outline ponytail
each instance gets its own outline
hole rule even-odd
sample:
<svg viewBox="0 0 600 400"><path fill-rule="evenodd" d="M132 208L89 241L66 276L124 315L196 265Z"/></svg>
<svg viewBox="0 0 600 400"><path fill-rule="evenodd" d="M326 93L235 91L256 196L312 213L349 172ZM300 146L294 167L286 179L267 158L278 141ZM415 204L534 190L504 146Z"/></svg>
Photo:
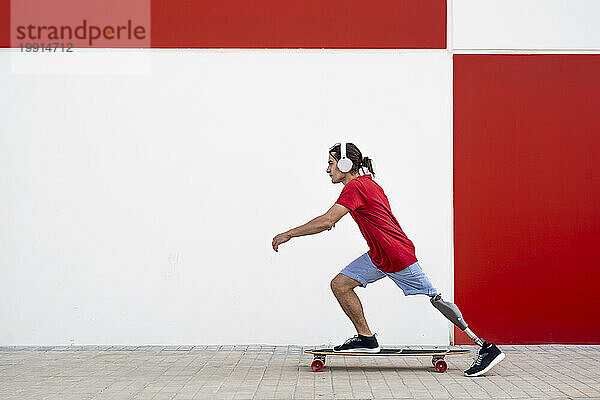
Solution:
<svg viewBox="0 0 600 400"><path fill-rule="evenodd" d="M370 174L372 174L374 177L375 175L373 164L373 160L368 157L364 156L366 157L363 157L361 162L362 166L367 168Z"/></svg>

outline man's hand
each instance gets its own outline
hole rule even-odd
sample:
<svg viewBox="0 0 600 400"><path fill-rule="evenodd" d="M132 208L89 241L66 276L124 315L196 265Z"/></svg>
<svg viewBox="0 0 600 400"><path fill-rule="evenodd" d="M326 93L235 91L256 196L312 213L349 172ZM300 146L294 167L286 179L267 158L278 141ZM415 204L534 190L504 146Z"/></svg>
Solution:
<svg viewBox="0 0 600 400"><path fill-rule="evenodd" d="M286 233L281 233L274 237L272 242L272 246L275 251L278 252L278 247L279 245L288 241L293 237L290 234Z"/></svg>

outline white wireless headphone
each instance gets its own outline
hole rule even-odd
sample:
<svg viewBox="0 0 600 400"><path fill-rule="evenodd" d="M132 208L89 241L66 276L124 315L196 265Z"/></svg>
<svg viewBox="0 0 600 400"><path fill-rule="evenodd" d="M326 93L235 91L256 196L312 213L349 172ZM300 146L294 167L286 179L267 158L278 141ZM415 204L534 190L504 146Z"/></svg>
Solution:
<svg viewBox="0 0 600 400"><path fill-rule="evenodd" d="M340 144L341 148L341 155L340 159L337 164L338 168L341 172L345 173L349 172L352 168L353 164L352 160L348 159L346 156L346 144L347 143L343 142Z"/></svg>

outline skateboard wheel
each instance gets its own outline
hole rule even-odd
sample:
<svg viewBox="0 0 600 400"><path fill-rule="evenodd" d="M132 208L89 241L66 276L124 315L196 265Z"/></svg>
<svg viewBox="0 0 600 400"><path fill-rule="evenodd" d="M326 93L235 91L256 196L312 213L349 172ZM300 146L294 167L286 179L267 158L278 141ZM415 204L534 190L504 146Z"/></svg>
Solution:
<svg viewBox="0 0 600 400"><path fill-rule="evenodd" d="M447 369L447 363L443 360L440 359L435 362L435 368L437 372L442 373L446 371Z"/></svg>
<svg viewBox="0 0 600 400"><path fill-rule="evenodd" d="M436 357L435 355L432 359L432 365L435 367L437 361L439 360L443 360L445 358L441 357Z"/></svg>
<svg viewBox="0 0 600 400"><path fill-rule="evenodd" d="M311 367L314 372L318 372L322 371L324 367L324 363L323 361L319 359L314 359L311 365Z"/></svg>

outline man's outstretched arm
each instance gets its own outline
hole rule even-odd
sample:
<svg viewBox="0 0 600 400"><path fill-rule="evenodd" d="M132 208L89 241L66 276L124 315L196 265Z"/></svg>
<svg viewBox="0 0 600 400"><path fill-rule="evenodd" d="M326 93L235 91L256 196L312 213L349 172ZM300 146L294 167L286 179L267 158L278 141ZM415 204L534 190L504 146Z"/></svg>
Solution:
<svg viewBox="0 0 600 400"><path fill-rule="evenodd" d="M278 252L278 246L294 237L316 234L326 230L330 230L349 210L345 207L336 203L324 214L313 219L305 224L278 235L273 240L272 245L274 250Z"/></svg>

